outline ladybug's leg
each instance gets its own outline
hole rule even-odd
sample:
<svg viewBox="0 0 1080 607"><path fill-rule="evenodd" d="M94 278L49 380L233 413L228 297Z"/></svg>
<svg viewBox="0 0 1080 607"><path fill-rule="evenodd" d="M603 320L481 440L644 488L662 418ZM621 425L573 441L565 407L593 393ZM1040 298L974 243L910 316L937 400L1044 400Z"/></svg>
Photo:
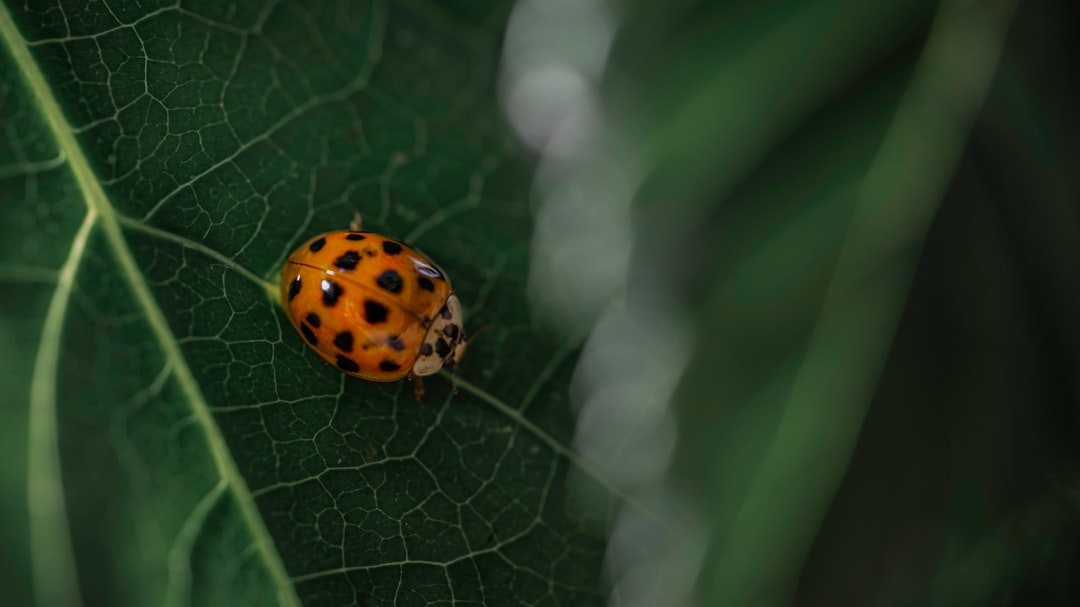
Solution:
<svg viewBox="0 0 1080 607"><path fill-rule="evenodd" d="M413 377L415 384L415 390L414 394L417 401L421 401L424 391L422 379L419 375L414 375Z"/></svg>
<svg viewBox="0 0 1080 607"><path fill-rule="evenodd" d="M353 219L350 223L350 231L354 232L358 232L362 231L362 217L360 211L355 211Z"/></svg>
<svg viewBox="0 0 1080 607"><path fill-rule="evenodd" d="M454 395L458 394L458 389L456 383L456 374L457 366L455 362L451 362L450 365L452 391Z"/></svg>

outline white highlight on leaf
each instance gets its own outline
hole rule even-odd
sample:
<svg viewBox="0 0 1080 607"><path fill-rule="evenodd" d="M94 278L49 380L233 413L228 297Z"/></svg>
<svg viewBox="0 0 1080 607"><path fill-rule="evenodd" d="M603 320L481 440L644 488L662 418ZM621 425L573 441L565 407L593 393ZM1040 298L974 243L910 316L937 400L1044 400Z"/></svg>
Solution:
<svg viewBox="0 0 1080 607"><path fill-rule="evenodd" d="M690 352L690 335L674 302L656 296L666 291L662 290L646 294L631 292L628 297L609 306L592 331L579 362L572 385L572 401L580 408L573 446L585 460L595 462L620 489L648 507L660 520L626 504L621 508L609 541L606 566L613 585L613 606L688 605L691 588L706 548L698 516L676 491L670 490L666 479L677 438L676 422L669 406Z"/></svg>
<svg viewBox="0 0 1080 607"><path fill-rule="evenodd" d="M514 127L534 149L542 149L563 122L570 119L590 103L605 65L615 30L614 22L605 3L594 0L521 0L516 6L507 27L500 85L500 91Z"/></svg>
<svg viewBox="0 0 1080 607"><path fill-rule="evenodd" d="M507 109L512 123L524 140L534 148L541 148L564 122L579 122L575 118L586 109L586 105L592 102L592 89L582 74L564 65L553 64L540 66L526 72L505 92Z"/></svg>
<svg viewBox="0 0 1080 607"><path fill-rule="evenodd" d="M574 379L573 396L580 408L574 443L581 454L613 471L613 480L624 487L651 483L663 475L675 444L674 420L667 406L686 361L688 341L680 327L674 326L673 315L659 316L652 311L648 317L662 319L661 323L640 324L623 305L613 305L593 329L579 362Z"/></svg>
<svg viewBox="0 0 1080 607"><path fill-rule="evenodd" d="M613 582L613 597L609 604L621 607L652 607L658 605L674 607L691 607L698 605L690 592L700 570L707 546L706 537L699 531L705 527L701 517L686 502L675 499L674 495L669 492L664 495L654 495L653 498L663 500L665 518L679 522L677 526L659 528L655 521L630 508L623 508L618 516L609 541L607 563Z"/></svg>
<svg viewBox="0 0 1080 607"><path fill-rule="evenodd" d="M519 0L508 26L499 92L510 121L524 141L541 154L532 197L536 220L530 257L529 294L537 312L548 325L568 335L590 333L574 377L571 397L578 414L574 447L578 458L618 488L612 494L620 499L605 565L612 585L612 606L689 605L691 588L706 549L697 516L666 485L666 475L676 443L676 426L669 405L689 353L690 339L677 304L658 295L669 292L657 276L637 272L633 286L627 282L635 231L630 209L643 172L630 134L613 129L598 92L617 22L606 4L595 0ZM597 494L595 480L577 470L570 475L589 520L608 520L610 495Z"/></svg>
<svg viewBox="0 0 1080 607"><path fill-rule="evenodd" d="M605 122L597 90L615 32L615 21L608 4L595 0L520 0L508 24L499 89L510 122L528 145L542 153L532 197L537 221L530 258L529 291L537 311L551 326L570 334L589 326L618 290L626 273L633 238L627 208L637 186L636 163L619 151L630 148L618 144Z"/></svg>

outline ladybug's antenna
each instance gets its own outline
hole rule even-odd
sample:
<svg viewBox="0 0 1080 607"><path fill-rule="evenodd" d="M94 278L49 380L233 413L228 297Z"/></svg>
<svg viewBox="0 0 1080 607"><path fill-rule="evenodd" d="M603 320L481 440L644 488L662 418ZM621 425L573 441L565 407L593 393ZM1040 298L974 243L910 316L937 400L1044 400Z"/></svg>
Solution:
<svg viewBox="0 0 1080 607"><path fill-rule="evenodd" d="M474 340L481 334L486 331L492 328L494 326L491 324L487 324L479 329L471 335L466 335L464 338L465 343L467 346L471 345Z"/></svg>
<svg viewBox="0 0 1080 607"><path fill-rule="evenodd" d="M468 335L462 327L463 335L463 340L466 346L468 346L482 333L493 327L493 324L488 324L477 330L473 335ZM450 376L453 394L457 394L458 390L456 382L456 377L457 369L460 363L456 361L450 369Z"/></svg>

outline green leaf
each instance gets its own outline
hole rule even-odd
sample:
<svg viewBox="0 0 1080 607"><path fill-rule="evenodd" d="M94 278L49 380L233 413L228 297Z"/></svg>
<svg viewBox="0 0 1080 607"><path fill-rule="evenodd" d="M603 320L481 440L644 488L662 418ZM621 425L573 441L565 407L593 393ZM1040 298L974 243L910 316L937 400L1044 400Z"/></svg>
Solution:
<svg viewBox="0 0 1080 607"><path fill-rule="evenodd" d="M259 3L8 3L0 8L0 189L4 206L0 228L0 385L7 398L0 483L11 500L1 513L7 599L16 604L328 604L595 605L607 602L601 572L608 520L620 496L566 448L573 431L567 396L574 343L550 343L532 326L524 293L530 217L525 198L531 173L493 104L493 75L507 4L400 2L287 2ZM431 380L423 403L414 402L410 385L359 382L319 362L285 320L276 297L275 277L287 252L315 232L344 227L358 210L368 227L418 244L450 272L472 327L494 326L474 343L459 372L457 395L444 377ZM564 483L569 472L584 472L607 503L598 519L587 517Z"/></svg>
<svg viewBox="0 0 1080 607"><path fill-rule="evenodd" d="M668 475L653 490L683 495L700 517L693 537L706 545L691 597L706 605L785 605L794 602L805 562L851 458L893 341L924 239L967 142L968 133L996 71L1012 9L1011 2L857 2L848 0L760 3L716 3L686 0L672 3L631 2L630 26L613 52L618 76L610 79L609 99L629 100L624 130L635 129L645 174L635 202L644 225L628 289L629 310L652 310L659 291L687 305L663 319L643 314L636 324L684 324L694 338L687 367L670 405L680 431ZM831 588L830 600L843 602L842 589Z"/></svg>

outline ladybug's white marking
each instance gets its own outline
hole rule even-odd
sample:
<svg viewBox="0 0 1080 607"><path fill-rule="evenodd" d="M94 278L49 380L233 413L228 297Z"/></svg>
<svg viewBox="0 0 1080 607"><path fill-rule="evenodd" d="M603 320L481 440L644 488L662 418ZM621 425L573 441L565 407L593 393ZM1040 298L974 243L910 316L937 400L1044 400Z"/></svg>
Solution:
<svg viewBox="0 0 1080 607"><path fill-rule="evenodd" d="M433 374L440 370L445 364L456 363L464 355L466 344L463 338L464 334L463 325L464 316L460 302L456 296L451 295L438 315L434 318L421 347L421 352L412 369L413 374L417 376L425 376ZM448 336L446 329L452 325L456 326L456 330L451 330L452 337Z"/></svg>

